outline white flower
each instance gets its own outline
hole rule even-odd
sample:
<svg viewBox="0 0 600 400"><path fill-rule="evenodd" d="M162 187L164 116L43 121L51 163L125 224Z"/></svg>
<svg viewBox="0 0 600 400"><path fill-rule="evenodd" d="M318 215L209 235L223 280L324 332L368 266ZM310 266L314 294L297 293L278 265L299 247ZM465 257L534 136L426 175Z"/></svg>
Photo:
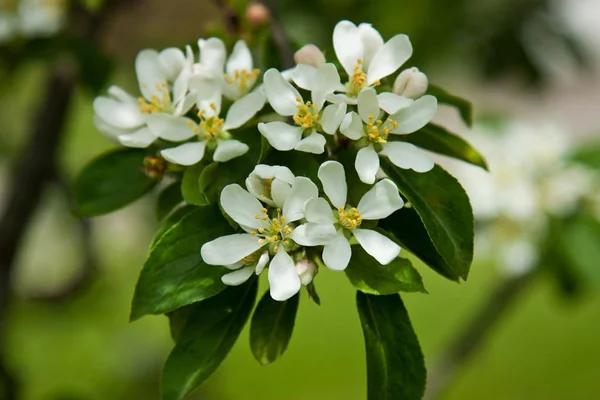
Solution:
<svg viewBox="0 0 600 400"><path fill-rule="evenodd" d="M387 156L393 164L401 168L414 170L418 172L426 172L433 168L434 162L427 154L412 144L398 141L389 141L389 134L401 135L414 132L426 125L433 117L437 109L437 101L435 97L426 95L414 101L391 93L382 93L378 95L372 87L360 92L358 96L358 112L347 113L340 127L340 132L349 138L355 140L360 140L367 145L359 150L355 162L355 167L361 181L370 184L375 182L376 173L379 169L379 154ZM379 119L382 110L391 115L384 121Z"/></svg>
<svg viewBox="0 0 600 400"><path fill-rule="evenodd" d="M0 1L0 42L8 41L19 35L26 37L40 37L49 36L57 32L64 24L66 17L67 5L65 1L29 0L21 0L17 1Z"/></svg>
<svg viewBox="0 0 600 400"><path fill-rule="evenodd" d="M177 78L183 65L184 55L179 49L169 48L159 53L153 50L143 50L137 55L135 64L138 82L143 97L136 99L117 86L113 86L108 90L109 96L101 96L96 98L93 105L95 113L94 122L99 131L129 147L147 147L160 137L172 141L181 141L187 139L179 136L162 137L162 132L155 130L148 126L148 120L181 118L193 105L195 99L194 95L186 95L185 89ZM168 83L176 79L172 86Z"/></svg>
<svg viewBox="0 0 600 400"><path fill-rule="evenodd" d="M240 268L240 263L259 272L264 267L265 253L274 256L270 262L268 275L271 295L275 300L282 301L286 300L298 292L302 284L296 270L295 263L287 252L299 248L290 235L294 232L294 222L304 218L303 207L308 200L318 195L318 190L315 184L306 177L295 177L291 190L284 202L282 211L278 209L270 212L251 194L236 184L226 186L221 193L221 205L224 211L248 233L227 235L204 244L201 249L201 256L207 264L213 265L234 266L230 268ZM236 277L240 280L251 275L248 267Z"/></svg>
<svg viewBox="0 0 600 400"><path fill-rule="evenodd" d="M428 86L428 77L416 67L412 67L401 72L397 77L394 83L392 92L399 95L409 98L416 99L422 96L426 93Z"/></svg>
<svg viewBox="0 0 600 400"><path fill-rule="evenodd" d="M162 138L172 141L181 141L197 136L198 140L160 151L166 161L181 165L193 165L202 160L207 147L214 150L213 160L219 162L225 162L245 154L249 149L248 145L232 138L230 130L238 128L250 120L263 106L262 94L257 92L250 93L233 103L229 109L224 119L218 117L221 110L221 94L219 86L211 79L202 80L203 85L197 97L198 116L200 120L200 125L187 117L172 117L168 116L154 117L148 120L148 127Z"/></svg>
<svg viewBox="0 0 600 400"><path fill-rule="evenodd" d="M267 97L274 110L280 115L288 117L293 116L295 125L290 125L284 122L259 123L258 129L275 149L282 151L294 150L318 154L323 153L326 140L319 132L324 132L331 135L335 133L346 112L346 104L331 105L324 107L326 94L332 93L339 80L336 68L331 64L323 64L316 69L307 65L300 65L295 68L293 77L298 86L303 87L302 82L309 80L321 82L319 89L311 91L311 101L304 102L299 92L275 69L268 70L264 76L264 85ZM306 75L301 73L297 75L298 67L302 66L314 70L314 75L311 71Z"/></svg>
<svg viewBox="0 0 600 400"><path fill-rule="evenodd" d="M356 207L347 205L347 187L343 165L335 161L327 161L320 166L318 176L323 186L323 190L328 197L331 204L335 207L335 212L324 198L312 198L306 204L304 210L306 223L296 228L290 236L296 243L306 246L324 245L323 260L326 266L333 270L345 270L351 258L351 247L348 237L353 236L365 250L381 264L386 265L396 258L400 251L400 247L390 239L374 230L359 228L364 220L377 220L385 218L404 205L395 184L390 179L383 179L371 188L362 198Z"/></svg>
<svg viewBox="0 0 600 400"><path fill-rule="evenodd" d="M270 206L281 208L290 191L295 178L294 174L287 167L279 166L273 166L259 164L254 169L245 182L247 190L257 198Z"/></svg>
<svg viewBox="0 0 600 400"><path fill-rule="evenodd" d="M350 78L343 91L344 95L334 96L331 101L344 101L350 104L356 104L356 98L360 92L366 88L379 85L379 81L397 71L412 55L412 46L409 39L406 35L400 34L393 37L385 43L379 33L369 24L361 23L358 27L349 21L341 21L334 27L333 38L334 50L340 63Z"/></svg>
<svg viewBox="0 0 600 400"><path fill-rule="evenodd" d="M198 45L200 52L199 62L195 63L193 52L188 45L186 59L182 74L182 79L187 81L188 87L200 94L203 83L196 80L213 79L217 81L224 96L231 100L236 100L249 93L256 83L260 70L254 69L252 56L247 44L242 40L237 41L227 61L227 57L225 45L221 39L214 37L207 39L198 39Z"/></svg>

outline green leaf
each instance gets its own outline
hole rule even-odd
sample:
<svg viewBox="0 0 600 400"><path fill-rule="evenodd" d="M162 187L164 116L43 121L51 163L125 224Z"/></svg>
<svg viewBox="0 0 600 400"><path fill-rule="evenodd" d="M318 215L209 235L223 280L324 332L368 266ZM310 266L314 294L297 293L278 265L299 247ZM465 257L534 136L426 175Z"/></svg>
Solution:
<svg viewBox="0 0 600 400"><path fill-rule="evenodd" d="M579 148L573 151L569 158L571 161L582 164L593 169L600 170L600 142L583 142L579 147Z"/></svg>
<svg viewBox="0 0 600 400"><path fill-rule="evenodd" d="M357 295L357 306L365 340L367 366L368 400L421 400L424 394L426 378L426 371L422 352L405 307L399 295L376 296L363 293L359 291Z"/></svg>
<svg viewBox="0 0 600 400"><path fill-rule="evenodd" d="M445 261L434 246L419 216L413 208L404 207L383 220L379 220L379 227L391 232L402 247L408 250L420 259L427 265L441 275L451 280L458 281L459 276L454 271Z"/></svg>
<svg viewBox="0 0 600 400"><path fill-rule="evenodd" d="M145 175L143 169L144 158L148 155L147 150L126 148L111 151L100 156L88 164L80 173L75 183L74 193L75 207L74 213L80 217L90 217L105 214L121 208L131 203L150 191L157 184L157 180L151 178Z"/></svg>
<svg viewBox="0 0 600 400"><path fill-rule="evenodd" d="M321 163L327 160L326 155L319 155L294 151L289 151L285 152L279 151L273 149L264 161L265 164L270 165L278 165L287 167L297 176L304 176L308 177L315 182L318 182L317 173Z"/></svg>
<svg viewBox="0 0 600 400"><path fill-rule="evenodd" d="M181 195L186 202L193 205L201 206L210 204L200 187L199 179L205 167L204 163L201 162L189 167L185 170L181 184Z"/></svg>
<svg viewBox="0 0 600 400"><path fill-rule="evenodd" d="M345 270L347 276L354 287L364 293L376 295L387 295L397 293L401 291L406 292L419 292L426 293L421 277L408 259L398 258L386 265L382 265L365 252L361 247L355 246L352 251L352 257L348 266Z"/></svg>
<svg viewBox="0 0 600 400"><path fill-rule="evenodd" d="M263 365L267 365L273 362L285 352L292 335L299 302L299 295L297 294L286 301L276 301L272 299L269 290L263 296L256 308L251 321L250 336L250 346L255 359Z"/></svg>
<svg viewBox="0 0 600 400"><path fill-rule="evenodd" d="M215 206L195 207L190 206L182 209L177 216L181 216L179 220L168 227L155 242L145 263L136 286L131 311L131 321L148 314L162 314L192 303L206 299L217 294L226 288L220 278L228 271L224 267L209 265L203 262L199 251L203 244L216 238L235 233Z"/></svg>
<svg viewBox="0 0 600 400"><path fill-rule="evenodd" d="M488 171L487 163L481 154L467 142L459 136L450 132L443 127L430 123L415 133L408 135L395 135L394 137L430 151L464 161L480 167Z"/></svg>
<svg viewBox="0 0 600 400"><path fill-rule="evenodd" d="M382 160L382 167L387 174L397 185L400 191L408 200L421 219L433 246L441 256L449 268L446 272L450 277L467 279L473 255L474 229L474 220L471 206L467 194L455 178L437 165L430 171L425 173L420 173L410 170L399 169L388 160ZM390 226L385 227L397 237L402 236L398 231L409 228L403 226Z"/></svg>
<svg viewBox="0 0 600 400"><path fill-rule="evenodd" d="M165 364L162 380L162 400L182 400L206 380L218 367L232 348L244 326L252 310L257 292L257 279L253 278L248 282L238 287L229 287L218 295L193 305L185 323L179 322L180 329L176 335L177 341Z"/></svg>
<svg viewBox="0 0 600 400"><path fill-rule="evenodd" d="M586 215L578 215L566 221L559 234L559 248L563 254L563 258L577 274L583 277L586 282L592 282L596 284L600 284L600 225L592 216Z"/></svg>
<svg viewBox="0 0 600 400"><path fill-rule="evenodd" d="M157 200L156 211L156 216L158 220L163 220L166 216L170 214L173 209L183 202L183 199L181 193L181 181L177 181L172 183L160 192Z"/></svg>
<svg viewBox="0 0 600 400"><path fill-rule="evenodd" d="M427 93L436 97L439 103L447 104L457 108L461 116L461 117L468 126L471 127L473 122L473 112L472 103L469 101L460 97L451 94L442 88L438 86L430 84L428 88Z"/></svg>

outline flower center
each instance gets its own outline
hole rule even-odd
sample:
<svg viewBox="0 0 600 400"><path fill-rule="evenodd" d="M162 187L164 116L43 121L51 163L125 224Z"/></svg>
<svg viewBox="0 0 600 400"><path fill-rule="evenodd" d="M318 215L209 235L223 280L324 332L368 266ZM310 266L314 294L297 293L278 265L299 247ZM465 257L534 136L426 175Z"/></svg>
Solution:
<svg viewBox="0 0 600 400"><path fill-rule="evenodd" d="M287 224L285 216L281 216L281 209L277 208L277 214L275 218L270 218L267 213L267 208L261 209L262 215L258 214L255 215L255 219L261 219L269 222L269 228L259 228L256 230L251 232L251 235L257 236L260 244L269 244L271 250L275 253L279 250L279 246L282 245L286 248L289 248L292 244L291 240L287 238L293 230L293 227Z"/></svg>
<svg viewBox="0 0 600 400"><path fill-rule="evenodd" d="M203 136L206 140L215 139L221 136L224 120L215 115L213 116L205 117L205 110L200 110L198 113L198 117L200 118L199 129L195 128L193 129L195 133L198 133ZM216 111L216 106L214 103L210 103L211 108ZM187 125L193 126L191 120Z"/></svg>
<svg viewBox="0 0 600 400"><path fill-rule="evenodd" d="M298 125L306 129L308 128L312 128L316 126L319 118L319 113L317 109L314 104L309 101L305 103L301 103L296 106L298 110L293 117L294 122ZM303 100L300 98L295 98L299 103Z"/></svg>
<svg viewBox="0 0 600 400"><path fill-rule="evenodd" d="M365 127L365 131L367 139L371 142L375 144L382 144L387 143L387 139L390 133L390 124L394 129L398 126L397 122L389 118L385 122L389 124L384 125L384 122L379 119L377 121L373 115L368 116L369 121Z"/></svg>
<svg viewBox="0 0 600 400"><path fill-rule="evenodd" d="M231 74L225 74L224 76L225 80L228 84L237 86L240 90L240 92L244 93L248 91L254 84L258 75L259 75L260 71L259 69L255 69L251 71L247 71L246 69L236 70Z"/></svg>
<svg viewBox="0 0 600 400"><path fill-rule="evenodd" d="M349 81L346 86L349 91L349 95L356 97L363 89L367 87L367 76L363 69L363 61L360 57L354 67L352 76L349 77ZM375 81L372 85L376 86L380 85L380 81Z"/></svg>
<svg viewBox="0 0 600 400"><path fill-rule="evenodd" d="M346 209L343 207L338 207L338 219L340 226L346 229L354 229L358 227L362 222L362 217L359 212L357 208L354 207Z"/></svg>
<svg viewBox="0 0 600 400"><path fill-rule="evenodd" d="M168 86L166 82L162 82L161 84L157 84L156 88L162 96L155 95L155 94L151 96L150 101L148 101L142 97L137 98L139 103L138 107L141 112L145 114L151 114L161 112L172 113L174 110L172 105L170 92ZM142 86L146 87L146 84L142 84Z"/></svg>

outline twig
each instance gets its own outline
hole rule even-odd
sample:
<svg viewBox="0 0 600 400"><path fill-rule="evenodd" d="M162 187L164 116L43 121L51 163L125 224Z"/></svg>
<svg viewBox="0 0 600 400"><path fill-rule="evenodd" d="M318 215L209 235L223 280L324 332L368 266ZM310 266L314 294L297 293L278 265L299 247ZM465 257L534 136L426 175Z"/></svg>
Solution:
<svg viewBox="0 0 600 400"><path fill-rule="evenodd" d="M499 284L487 299L483 305L466 325L450 343L437 362L429 371L426 393L423 400L435 400L441 398L473 354L482 346L491 330L515 301L524 291L533 280L536 275L535 271L515 277L506 279Z"/></svg>
<svg viewBox="0 0 600 400"><path fill-rule="evenodd" d="M270 17L271 33L279 54L282 69L286 69L291 68L295 65L293 55L293 50L282 23L276 5L276 0L259 0L258 2L264 5L269 11Z"/></svg>
<svg viewBox="0 0 600 400"><path fill-rule="evenodd" d="M218 9L221 15L226 29L229 34L235 37L239 37L242 31L240 20L238 16L229 4L227 4L226 0L213 0Z"/></svg>
<svg viewBox="0 0 600 400"><path fill-rule="evenodd" d="M29 141L18 162L12 178L6 205L0 217L0 398L7 400L15 400L19 398L17 380L6 365L6 315L11 295L10 286L16 257L26 230L46 186L55 176L57 161L67 114L78 79L78 72L76 67L68 61L61 61L52 68L47 79L43 98L36 113ZM105 1L105 6L97 14L89 14L74 1L69 12L69 25L74 34L86 39L97 39L104 24L118 7L127 2L116 0Z"/></svg>

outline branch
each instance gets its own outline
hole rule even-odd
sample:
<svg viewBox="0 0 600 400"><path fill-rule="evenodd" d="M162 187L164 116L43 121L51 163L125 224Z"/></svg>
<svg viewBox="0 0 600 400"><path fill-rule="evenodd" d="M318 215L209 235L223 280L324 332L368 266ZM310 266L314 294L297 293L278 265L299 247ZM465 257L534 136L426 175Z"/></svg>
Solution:
<svg viewBox="0 0 600 400"><path fill-rule="evenodd" d="M0 216L0 391L0 398L10 400L19 398L18 389L15 377L11 375L5 363L6 313L11 296L11 283L15 262L22 240L46 186L55 176L65 123L72 97L78 81L78 72L76 66L65 60L58 63L51 69L45 85L44 96L39 105L35 115L29 140L15 168L9 188L6 205ZM124 1L108 0L102 10L95 14L91 14L74 2L69 12L69 28L77 35L83 38L97 40L105 23Z"/></svg>
<svg viewBox="0 0 600 400"><path fill-rule="evenodd" d="M218 9L221 15L226 29L229 34L235 37L239 37L242 32L242 29L238 15L234 11L225 0L213 0Z"/></svg>
<svg viewBox="0 0 600 400"><path fill-rule="evenodd" d="M426 393L423 400L436 400L441 398L460 372L476 351L480 349L492 329L508 309L530 284L536 275L535 270L528 273L502 281L493 291L482 306L442 353L436 364L429 370Z"/></svg>
<svg viewBox="0 0 600 400"><path fill-rule="evenodd" d="M276 46L280 57L281 69L288 69L294 67L295 64L293 56L294 56L291 44L286 34L276 6L277 0L259 0L258 2L264 5L269 10L270 16L271 33L274 41L275 46Z"/></svg>

